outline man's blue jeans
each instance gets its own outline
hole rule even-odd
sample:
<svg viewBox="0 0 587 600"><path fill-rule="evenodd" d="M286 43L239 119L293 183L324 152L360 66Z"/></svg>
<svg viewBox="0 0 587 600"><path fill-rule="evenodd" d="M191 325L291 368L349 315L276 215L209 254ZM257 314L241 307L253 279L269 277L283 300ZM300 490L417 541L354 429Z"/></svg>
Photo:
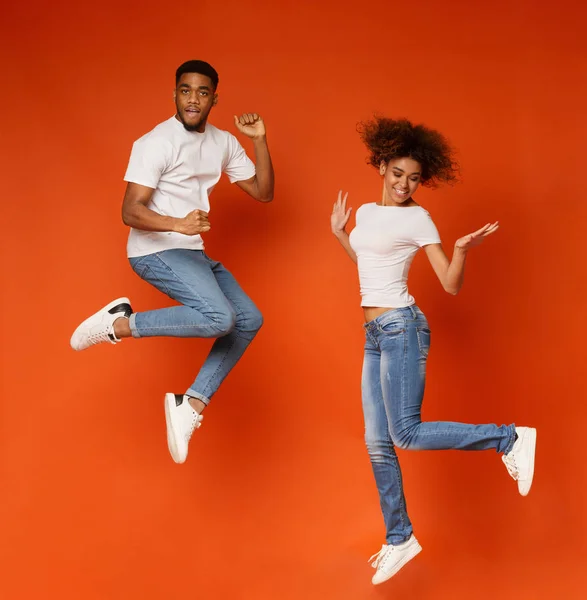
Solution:
<svg viewBox="0 0 587 600"><path fill-rule="evenodd" d="M130 328L134 338L159 336L217 338L197 377L186 393L201 400L207 404L222 382L239 360L263 324L262 315L229 272L221 263L212 260L201 250L171 249L165 251L129 259L133 270L143 279L182 305L132 314L130 318Z"/></svg>

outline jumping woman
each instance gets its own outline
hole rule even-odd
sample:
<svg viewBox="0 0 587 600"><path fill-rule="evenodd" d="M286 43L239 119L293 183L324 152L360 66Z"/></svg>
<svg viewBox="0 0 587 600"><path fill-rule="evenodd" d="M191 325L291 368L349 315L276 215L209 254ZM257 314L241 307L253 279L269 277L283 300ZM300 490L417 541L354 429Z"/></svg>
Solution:
<svg viewBox="0 0 587 600"><path fill-rule="evenodd" d="M356 226L349 235L345 229L352 210L346 206L347 195L340 192L331 216L331 230L358 267L366 338L362 379L362 400L365 424L365 438L379 495L386 531L386 543L370 560L376 571L371 582L379 584L389 579L422 550L414 535L404 496L401 471L395 447L406 450L495 450L500 453L510 475L517 481L519 493L527 496L532 484L537 431L532 428L490 424L476 425L453 422L422 422L421 415L427 360L430 344L430 330L425 315L417 306L407 287L408 273L415 254L423 247L433 269L445 290L455 296L462 287L467 253L497 231L499 223L487 224L480 229L457 240L451 260L445 256L437 229L428 212L415 201L414 194L420 185L434 187L440 183L453 183L457 177L457 169L450 146L442 134L421 125L415 125L404 119L396 120L378 117L360 126L359 131L370 155L369 162L378 170L383 182L382 200L361 205L356 214Z"/></svg>

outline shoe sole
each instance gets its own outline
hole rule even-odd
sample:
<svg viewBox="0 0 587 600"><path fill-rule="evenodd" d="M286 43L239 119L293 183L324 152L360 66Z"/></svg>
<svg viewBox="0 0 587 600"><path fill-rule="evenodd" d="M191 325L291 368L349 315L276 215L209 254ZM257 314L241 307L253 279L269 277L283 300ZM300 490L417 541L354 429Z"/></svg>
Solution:
<svg viewBox="0 0 587 600"><path fill-rule="evenodd" d="M167 432L167 436L168 448L174 462L181 465L186 460L187 456L182 460L180 458L174 433L173 422L171 411L172 406L175 405L175 394L171 393L167 393L165 396L165 412Z"/></svg>
<svg viewBox="0 0 587 600"><path fill-rule="evenodd" d="M72 335L70 342L71 347L76 351L80 351L88 348L92 346L89 346L81 349L74 346L74 339L80 330L84 328L88 322L101 313L106 312L117 306L121 304L130 304L129 298L123 297L115 300L111 302L83 321L76 329Z"/></svg>
<svg viewBox="0 0 587 600"><path fill-rule="evenodd" d="M372 581L373 584L376 585L382 584L390 579L402 569L407 563L418 555L423 549L417 541L410 550L399 563L396 564L394 568L388 576L384 579L376 582Z"/></svg>
<svg viewBox="0 0 587 600"><path fill-rule="evenodd" d="M529 443L531 447L531 451L529 463L529 478L523 482L528 485L528 489L524 491L519 487L519 493L523 496L527 496L532 486L534 473L535 462L535 458L537 435L536 429L532 428L529 428L526 434L527 438L529 439Z"/></svg>

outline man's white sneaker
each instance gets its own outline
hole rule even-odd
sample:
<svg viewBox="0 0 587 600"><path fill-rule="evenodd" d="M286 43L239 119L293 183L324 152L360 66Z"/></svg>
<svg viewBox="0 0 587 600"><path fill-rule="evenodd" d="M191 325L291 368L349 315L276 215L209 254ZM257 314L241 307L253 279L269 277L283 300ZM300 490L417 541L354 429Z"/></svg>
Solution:
<svg viewBox="0 0 587 600"><path fill-rule="evenodd" d="M373 561L370 565L377 570L372 579L374 585L380 584L386 581L396 574L402 567L419 553L422 549L416 538L412 535L408 540L400 545L383 545L381 550L370 558L369 562Z"/></svg>
<svg viewBox="0 0 587 600"><path fill-rule="evenodd" d="M171 393L167 393L165 397L165 411L167 430L167 438L169 451L174 461L179 464L184 463L188 454L188 447L190 439L195 429L199 428L203 419L203 415L199 415L192 407L189 402L189 396L185 395L178 395Z"/></svg>
<svg viewBox="0 0 587 600"><path fill-rule="evenodd" d="M527 427L516 427L516 431L518 438L514 444L512 449L507 455L503 455L502 459L506 466L509 473L515 481L517 479L519 492L523 497L529 493L533 480L535 459L536 441L536 429Z"/></svg>
<svg viewBox="0 0 587 600"><path fill-rule="evenodd" d="M109 342L113 344L122 341L115 336L113 327L114 321L121 317L130 317L132 310L128 298L123 297L115 300L87 319L80 324L72 335L70 342L71 347L77 351L83 350L93 345L103 342Z"/></svg>

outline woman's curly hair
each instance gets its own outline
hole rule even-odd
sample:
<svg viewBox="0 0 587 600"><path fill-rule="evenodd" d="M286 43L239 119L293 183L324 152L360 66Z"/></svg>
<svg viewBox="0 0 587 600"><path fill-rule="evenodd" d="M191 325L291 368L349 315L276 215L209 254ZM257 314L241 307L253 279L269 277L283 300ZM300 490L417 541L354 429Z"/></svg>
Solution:
<svg viewBox="0 0 587 600"><path fill-rule="evenodd" d="M458 180L459 168L454 159L454 151L444 136L438 132L421 125L413 125L408 119L393 119L376 116L372 120L358 124L358 132L370 153L368 163L379 169L381 162L388 164L391 159L408 157L420 163L422 169L421 178L422 186L435 187L440 183L454 183Z"/></svg>

